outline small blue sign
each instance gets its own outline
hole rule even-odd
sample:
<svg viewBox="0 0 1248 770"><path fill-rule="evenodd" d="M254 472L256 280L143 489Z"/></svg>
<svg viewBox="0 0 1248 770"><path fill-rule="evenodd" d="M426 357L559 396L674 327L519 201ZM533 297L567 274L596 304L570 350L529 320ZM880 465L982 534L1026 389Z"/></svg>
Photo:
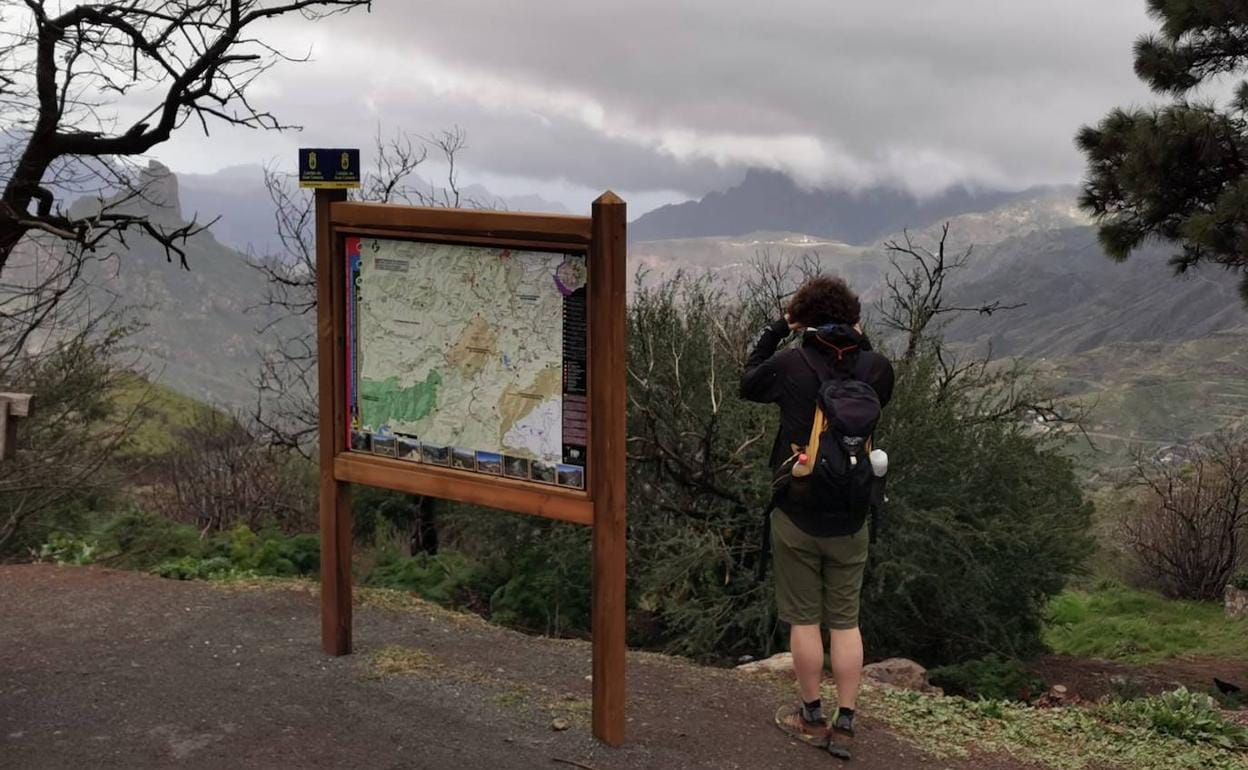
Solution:
<svg viewBox="0 0 1248 770"><path fill-rule="evenodd" d="M358 149L331 149L301 148L299 152L299 186L305 188L334 189L360 188L360 154Z"/></svg>

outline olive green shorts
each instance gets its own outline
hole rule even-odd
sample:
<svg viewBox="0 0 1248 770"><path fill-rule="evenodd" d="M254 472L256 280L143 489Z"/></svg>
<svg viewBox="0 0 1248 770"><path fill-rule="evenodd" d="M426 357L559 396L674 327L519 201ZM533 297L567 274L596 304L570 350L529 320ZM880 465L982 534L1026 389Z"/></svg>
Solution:
<svg viewBox="0 0 1248 770"><path fill-rule="evenodd" d="M864 525L856 534L836 537L816 537L807 534L797 527L785 512L774 510L771 517L771 533L776 594L779 618L790 625L823 625L836 631L858 627L860 597L869 545L868 525Z"/></svg>

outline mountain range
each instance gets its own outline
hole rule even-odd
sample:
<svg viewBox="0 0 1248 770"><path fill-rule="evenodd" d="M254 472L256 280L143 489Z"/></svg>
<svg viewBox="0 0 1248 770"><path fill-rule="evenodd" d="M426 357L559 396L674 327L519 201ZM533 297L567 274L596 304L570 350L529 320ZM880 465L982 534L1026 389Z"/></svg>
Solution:
<svg viewBox="0 0 1248 770"><path fill-rule="evenodd" d="M934 196L922 197L886 186L857 190L804 188L782 172L755 169L748 171L741 183L725 191L710 192L699 200L667 205L644 214L629 225L631 240L646 241L710 236L737 237L760 231L785 231L838 240L853 244L866 243L908 227L913 227L960 214L989 211L1015 200L1025 200L1045 194L1046 188L1012 192L954 187Z"/></svg>
<svg viewBox="0 0 1248 770"><path fill-rule="evenodd" d="M971 248L965 266L953 273L947 285L947 298L953 305L974 306L997 302L1014 308L989 315L962 314L951 317L944 333L953 341L990 347L995 354L1035 357L1080 353L1104 344L1124 342L1179 342L1248 325L1248 317L1233 285L1220 271L1198 270L1176 277L1167 263L1169 252L1164 246L1149 246L1121 265L1103 256L1093 229L1068 205L1054 207L1052 198L1017 201L992 212L949 218L950 231L946 252L950 259ZM901 233L862 246L792 233L756 233L740 238L696 238L634 243L630 248L633 261L646 270L648 282L662 281L678 270L714 273L730 280L751 270L754 259L808 256L824 270L845 277L864 299L870 319L885 291L885 277L894 270L886 242L905 238ZM932 226L909 234L915 246L937 249L939 229Z"/></svg>
<svg viewBox="0 0 1248 770"><path fill-rule="evenodd" d="M811 256L826 270L845 276L863 296L870 324L892 266L887 243L910 237L915 244L934 248L944 222L949 224L948 254L971 253L948 287L951 302L968 305L997 301L1017 308L988 315L964 314L949 321L945 336L962 346L1030 360L1066 397L1093 405L1088 429L1117 442L1120 449L1133 441L1156 445L1179 442L1248 416L1248 345L1248 316L1227 274L1206 269L1176 278L1166 262L1170 250L1155 244L1120 265L1103 256L1090 223L1074 204L1074 188L1045 188L1022 193L954 193L922 203L892 191L872 191L854 205L817 213L852 193L808 190L765 174L752 174L734 190L643 216L631 225L630 266L658 282L676 271L713 272L731 281L741 276L758 257ZM144 205L148 214L168 225L216 211L223 218L187 245L189 271L169 263L154 242L132 238L127 251L91 269L92 291L145 309L148 325L135 339L136 347L162 383L201 400L242 410L254 404L253 380L261 352L271 344L272 332L261 332L274 318L264 307L264 281L239 250L273 230L258 200L265 192L248 168L235 168L207 177L163 176L156 196L165 206ZM764 221L767 190L787 190L794 214ZM760 227L734 235L718 231L752 199L761 209L735 228ZM662 231L658 224L690 237L642 240L644 233ZM851 212L872 214L858 222Z"/></svg>

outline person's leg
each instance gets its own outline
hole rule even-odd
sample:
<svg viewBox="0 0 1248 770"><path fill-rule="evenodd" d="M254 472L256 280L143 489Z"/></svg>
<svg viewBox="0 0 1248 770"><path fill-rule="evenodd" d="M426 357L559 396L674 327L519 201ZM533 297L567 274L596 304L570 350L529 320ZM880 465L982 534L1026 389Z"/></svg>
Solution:
<svg viewBox="0 0 1248 770"><path fill-rule="evenodd" d="M869 533L865 525L855 535L824 539L822 544L824 600L823 619L831 630L830 649L831 664L837 691L838 707L832 719L828 749L836 756L846 760L850 757L854 733L853 727L854 711L860 685L863 662L863 645L858 623L861 591L869 545Z"/></svg>
<svg viewBox="0 0 1248 770"><path fill-rule="evenodd" d="M850 629L831 629L830 652L832 673L836 684L838 704L840 708L854 709L859 689L864 658L862 638L859 628L855 627Z"/></svg>
<svg viewBox="0 0 1248 770"><path fill-rule="evenodd" d="M857 698L863 661L863 646L858 624L861 592L869 544L868 528L864 526L854 535L822 539L823 621L831 631L830 650L831 666L838 692L838 702L840 706L853 709Z"/></svg>
<svg viewBox="0 0 1248 770"><path fill-rule="evenodd" d="M784 706L776 713L776 724L786 733L805 742L820 746L827 745L827 726L819 699L819 686L823 665L823 646L819 625L822 612L821 599L822 586L821 557L817 542L794 525L787 515L780 511L774 511L771 518L771 535L773 547L773 568L778 614L780 619L791 626L790 646L801 699L801 704Z"/></svg>
<svg viewBox="0 0 1248 770"><path fill-rule="evenodd" d="M790 645L800 697L805 704L819 699L824 660L824 651L822 634L819 624L811 625L792 625L790 631Z"/></svg>

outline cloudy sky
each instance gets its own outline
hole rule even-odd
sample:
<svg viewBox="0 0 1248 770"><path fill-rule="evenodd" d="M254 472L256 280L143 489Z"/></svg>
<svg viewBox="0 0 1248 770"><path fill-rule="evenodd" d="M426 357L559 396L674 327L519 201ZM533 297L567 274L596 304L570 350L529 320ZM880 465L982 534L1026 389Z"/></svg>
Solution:
<svg viewBox="0 0 1248 770"><path fill-rule="evenodd" d="M537 192L579 211L603 188L623 191L635 211L733 185L750 166L784 170L807 184L825 186L899 185L923 195L958 183L1009 188L1078 181L1082 168L1071 138L1081 124L1095 121L1113 106L1146 103L1151 97L1132 73L1131 42L1156 26L1144 14L1144 0L703 0L633 0L621 4L586 0L376 0L373 11L316 23L286 19L267 28L265 37L291 53L311 52L314 62L283 65L270 72L254 92L284 120L306 126L302 133L281 136L229 131L183 134L155 154L177 171L206 172L231 164L291 159L301 146L367 146L378 127L424 134L457 124L467 131L470 147L462 157L466 182L482 182L499 194Z"/></svg>

